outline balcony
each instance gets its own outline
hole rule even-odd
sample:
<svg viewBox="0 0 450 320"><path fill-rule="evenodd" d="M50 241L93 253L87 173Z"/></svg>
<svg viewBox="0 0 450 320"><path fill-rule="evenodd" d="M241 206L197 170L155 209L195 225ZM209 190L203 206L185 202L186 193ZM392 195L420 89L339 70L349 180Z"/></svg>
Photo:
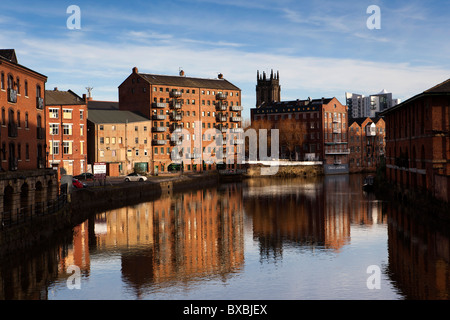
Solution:
<svg viewBox="0 0 450 320"><path fill-rule="evenodd" d="M219 100L226 100L227 98L227 94L225 93L220 92L216 94L216 99Z"/></svg>
<svg viewBox="0 0 450 320"><path fill-rule="evenodd" d="M172 137L170 143L173 146L178 146L182 145L182 140L181 140L177 138Z"/></svg>
<svg viewBox="0 0 450 320"><path fill-rule="evenodd" d="M13 138L18 136L18 128L17 124L13 123L9 123L8 126L8 137L12 137Z"/></svg>
<svg viewBox="0 0 450 320"><path fill-rule="evenodd" d="M230 118L231 122L241 122L242 120L242 118L240 117L232 117Z"/></svg>
<svg viewBox="0 0 450 320"><path fill-rule="evenodd" d="M163 108L167 107L167 103L159 102L153 102L152 105L153 108Z"/></svg>
<svg viewBox="0 0 450 320"><path fill-rule="evenodd" d="M166 116L164 115L157 115L153 114L152 116L152 120L165 120L166 118Z"/></svg>
<svg viewBox="0 0 450 320"><path fill-rule="evenodd" d="M243 107L241 106L231 106L230 109L232 111L242 111L243 109Z"/></svg>
<svg viewBox="0 0 450 320"><path fill-rule="evenodd" d="M44 109L44 99L40 97L37 97L36 100L36 108L42 110Z"/></svg>
<svg viewBox="0 0 450 320"><path fill-rule="evenodd" d="M173 121L181 121L182 119L182 114L180 113L173 113L170 115L170 119Z"/></svg>
<svg viewBox="0 0 450 320"><path fill-rule="evenodd" d="M219 111L226 111L227 109L227 105L223 104L222 102L218 102L216 105L216 110Z"/></svg>
<svg viewBox="0 0 450 320"><path fill-rule="evenodd" d="M45 139L45 128L39 127L35 129L37 129L37 139Z"/></svg>
<svg viewBox="0 0 450 320"><path fill-rule="evenodd" d="M325 149L325 154L328 155L346 155L350 154L350 149L327 149L326 151Z"/></svg>
<svg viewBox="0 0 450 320"><path fill-rule="evenodd" d="M333 122L336 123L340 123L341 122L340 118L336 117L333 117Z"/></svg>
<svg viewBox="0 0 450 320"><path fill-rule="evenodd" d="M152 132L164 132L168 129L166 127L156 126L157 127L152 127Z"/></svg>
<svg viewBox="0 0 450 320"><path fill-rule="evenodd" d="M164 145L166 144L166 140L153 139L152 141L152 145Z"/></svg>
<svg viewBox="0 0 450 320"><path fill-rule="evenodd" d="M169 95L170 95L171 98L180 98L182 96L182 92L178 90L172 90Z"/></svg>
<svg viewBox="0 0 450 320"><path fill-rule="evenodd" d="M180 109L182 108L182 104L179 102L173 100L170 105L172 109Z"/></svg>
<svg viewBox="0 0 450 320"><path fill-rule="evenodd" d="M227 120L227 116L221 114L217 114L219 115L216 115L216 121L221 122L226 122Z"/></svg>
<svg viewBox="0 0 450 320"><path fill-rule="evenodd" d="M342 129L340 128L333 128L332 131L333 133L337 134L342 132Z"/></svg>
<svg viewBox="0 0 450 320"><path fill-rule="evenodd" d="M8 89L8 102L15 103L17 103L17 91L13 89Z"/></svg>
<svg viewBox="0 0 450 320"><path fill-rule="evenodd" d="M181 125L177 124L176 125L175 123L171 125L170 130L174 133L178 133L182 131L183 127Z"/></svg>

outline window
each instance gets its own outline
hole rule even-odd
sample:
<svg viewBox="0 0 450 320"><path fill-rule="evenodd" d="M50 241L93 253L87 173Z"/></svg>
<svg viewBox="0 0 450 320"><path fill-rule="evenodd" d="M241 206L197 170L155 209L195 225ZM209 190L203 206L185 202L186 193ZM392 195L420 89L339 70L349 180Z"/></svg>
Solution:
<svg viewBox="0 0 450 320"><path fill-rule="evenodd" d="M108 137L105 138L105 143L108 144L110 143L110 138Z"/></svg>
<svg viewBox="0 0 450 320"><path fill-rule="evenodd" d="M72 142L64 141L63 144L63 154L72 154Z"/></svg>
<svg viewBox="0 0 450 320"><path fill-rule="evenodd" d="M100 144L104 144L104 137L100 137L99 140Z"/></svg>
<svg viewBox="0 0 450 320"><path fill-rule="evenodd" d="M72 125L67 124L63 124L63 134L66 135L72 135Z"/></svg>
<svg viewBox="0 0 450 320"><path fill-rule="evenodd" d="M3 71L1 74L1 89L4 90L5 88L5 79Z"/></svg>
<svg viewBox="0 0 450 320"><path fill-rule="evenodd" d="M83 120L84 118L84 111L82 110L80 110L80 120Z"/></svg>
<svg viewBox="0 0 450 320"><path fill-rule="evenodd" d="M99 130L103 131L104 130L104 126L102 125L100 125L99 128Z"/></svg>
<svg viewBox="0 0 450 320"><path fill-rule="evenodd" d="M116 144L116 137L112 137L111 140L111 144Z"/></svg>
<svg viewBox="0 0 450 320"><path fill-rule="evenodd" d="M49 111L49 117L54 119L58 119L59 117L59 109L50 108Z"/></svg>
<svg viewBox="0 0 450 320"><path fill-rule="evenodd" d="M72 119L72 109L63 109L63 119Z"/></svg>
<svg viewBox="0 0 450 320"><path fill-rule="evenodd" d="M28 128L29 127L28 120L28 112L26 112L25 115L25 128Z"/></svg>
<svg viewBox="0 0 450 320"><path fill-rule="evenodd" d="M49 128L50 128L49 133L51 135L58 135L59 133L59 124L54 123L50 123Z"/></svg>
<svg viewBox="0 0 450 320"><path fill-rule="evenodd" d="M139 149L136 149L135 151L135 155L138 156L139 156Z"/></svg>
<svg viewBox="0 0 450 320"><path fill-rule="evenodd" d="M50 144L51 146L49 152L50 150L50 154L57 155L59 154L59 141L51 141Z"/></svg>
<svg viewBox="0 0 450 320"><path fill-rule="evenodd" d="M104 150L100 150L99 152L99 156L102 157L104 157Z"/></svg>
<svg viewBox="0 0 450 320"><path fill-rule="evenodd" d="M80 124L80 136L84 136L84 124Z"/></svg>
<svg viewBox="0 0 450 320"><path fill-rule="evenodd" d="M25 87L24 88L25 92L25 96L28 96L28 83L29 82L25 81Z"/></svg>
<svg viewBox="0 0 450 320"><path fill-rule="evenodd" d="M29 145L27 142L26 147L26 155L25 153L26 160L27 160L31 159L29 157Z"/></svg>

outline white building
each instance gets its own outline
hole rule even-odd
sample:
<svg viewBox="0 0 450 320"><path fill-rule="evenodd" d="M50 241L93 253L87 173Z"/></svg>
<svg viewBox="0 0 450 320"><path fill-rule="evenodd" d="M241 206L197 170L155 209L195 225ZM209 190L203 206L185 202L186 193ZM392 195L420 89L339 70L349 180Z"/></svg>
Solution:
<svg viewBox="0 0 450 320"><path fill-rule="evenodd" d="M400 99L392 99L392 93L387 92L385 89L380 92L369 96L364 96L364 95L346 92L345 95L346 102L348 106L348 112L350 117L356 118L375 117L377 113L381 112L394 106L400 103Z"/></svg>

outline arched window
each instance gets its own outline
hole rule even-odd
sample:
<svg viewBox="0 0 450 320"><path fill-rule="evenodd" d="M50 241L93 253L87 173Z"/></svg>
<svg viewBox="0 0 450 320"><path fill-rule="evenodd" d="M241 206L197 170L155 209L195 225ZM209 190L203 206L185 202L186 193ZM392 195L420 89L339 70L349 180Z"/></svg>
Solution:
<svg viewBox="0 0 450 320"><path fill-rule="evenodd" d="M25 92L25 96L28 96L28 82L25 80L24 88Z"/></svg>
<svg viewBox="0 0 450 320"><path fill-rule="evenodd" d="M36 88L36 97L39 98L41 97L41 89L40 85L37 85Z"/></svg>

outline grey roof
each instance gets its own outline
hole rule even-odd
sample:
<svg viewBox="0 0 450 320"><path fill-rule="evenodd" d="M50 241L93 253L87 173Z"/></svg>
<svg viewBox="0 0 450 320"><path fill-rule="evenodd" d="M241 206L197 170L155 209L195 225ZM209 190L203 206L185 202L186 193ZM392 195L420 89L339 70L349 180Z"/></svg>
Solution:
<svg viewBox="0 0 450 320"><path fill-rule="evenodd" d="M112 123L126 123L126 122L130 123L135 122L150 121L150 120L136 113L130 111L118 110L100 110L92 109L94 110L89 110L88 115L88 121L99 124Z"/></svg>
<svg viewBox="0 0 450 320"><path fill-rule="evenodd" d="M92 100L88 100L88 109L91 110L97 109L98 110L118 110L119 108L119 104L118 102L110 101L104 101Z"/></svg>
<svg viewBox="0 0 450 320"><path fill-rule="evenodd" d="M66 91L61 91L54 89L56 90L46 90L45 93L45 103L47 106L58 105L82 105L86 104L85 100L70 90Z"/></svg>
<svg viewBox="0 0 450 320"><path fill-rule="evenodd" d="M142 73L138 73L141 77L151 84L156 85L165 85L177 87L189 87L210 89L227 90L239 90L241 89L231 83L225 79L215 79L199 78L180 76L172 76L152 74Z"/></svg>

